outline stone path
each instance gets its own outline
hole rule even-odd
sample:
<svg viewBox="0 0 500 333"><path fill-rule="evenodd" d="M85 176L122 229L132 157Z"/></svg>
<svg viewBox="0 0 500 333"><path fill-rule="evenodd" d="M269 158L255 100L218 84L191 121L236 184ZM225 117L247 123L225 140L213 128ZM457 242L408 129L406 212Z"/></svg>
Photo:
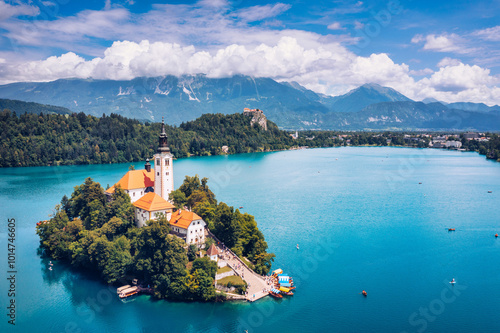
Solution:
<svg viewBox="0 0 500 333"><path fill-rule="evenodd" d="M226 255L226 260L227 264L234 270L236 274L246 281L248 285L247 290L247 294L246 299L252 302L268 295L268 291L270 287L266 282L264 278L260 276L242 264L239 258L233 256L232 254ZM220 249L219 249L220 253L224 252ZM227 259L228 255L230 259Z"/></svg>

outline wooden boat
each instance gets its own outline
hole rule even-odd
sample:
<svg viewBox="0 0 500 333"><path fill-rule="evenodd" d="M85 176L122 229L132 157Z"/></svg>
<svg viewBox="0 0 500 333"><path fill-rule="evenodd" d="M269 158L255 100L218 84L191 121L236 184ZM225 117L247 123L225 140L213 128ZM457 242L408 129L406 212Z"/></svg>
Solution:
<svg viewBox="0 0 500 333"><path fill-rule="evenodd" d="M117 294L120 294L125 290L132 287L131 285L127 285L117 288Z"/></svg>
<svg viewBox="0 0 500 333"><path fill-rule="evenodd" d="M139 288L136 286L132 286L134 287L131 287L122 291L119 295L120 298L126 298L134 295L138 293L139 292Z"/></svg>
<svg viewBox="0 0 500 333"><path fill-rule="evenodd" d="M492 191L488 191L488 193L492 193Z"/></svg>
<svg viewBox="0 0 500 333"><path fill-rule="evenodd" d="M364 289L362 292L362 295L366 297L367 295L367 293Z"/></svg>
<svg viewBox="0 0 500 333"><path fill-rule="evenodd" d="M498 238L498 234L495 234L495 237Z"/></svg>
<svg viewBox="0 0 500 333"><path fill-rule="evenodd" d="M449 228L448 231L455 231L455 228Z"/></svg>
<svg viewBox="0 0 500 333"><path fill-rule="evenodd" d="M274 291L269 291L269 294L274 297L277 298L283 298L283 296L281 294L273 292Z"/></svg>

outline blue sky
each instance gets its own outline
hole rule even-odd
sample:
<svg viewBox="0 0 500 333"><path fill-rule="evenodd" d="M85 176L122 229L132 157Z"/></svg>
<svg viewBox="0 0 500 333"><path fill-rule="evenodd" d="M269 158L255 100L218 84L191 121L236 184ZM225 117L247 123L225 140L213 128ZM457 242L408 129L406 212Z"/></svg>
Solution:
<svg viewBox="0 0 500 333"><path fill-rule="evenodd" d="M290 2L213 0L153 2L136 0L104 1L49 0L45 1L0 1L0 83L24 81L45 81L71 77L103 79L129 79L140 76L178 75L203 73L210 77L223 77L238 74L272 78L281 81L295 81L315 91L336 96L362 84L373 82L394 88L413 99L435 98L446 102L467 101L500 105L500 0L480 1L410 1L400 0L378 1L294 1Z"/></svg>

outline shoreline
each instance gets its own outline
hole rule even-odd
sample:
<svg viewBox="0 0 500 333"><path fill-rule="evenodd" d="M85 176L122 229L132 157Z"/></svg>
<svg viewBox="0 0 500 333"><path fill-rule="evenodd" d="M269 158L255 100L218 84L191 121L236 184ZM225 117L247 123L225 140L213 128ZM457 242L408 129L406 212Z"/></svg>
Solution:
<svg viewBox="0 0 500 333"><path fill-rule="evenodd" d="M253 154L268 153L290 151L309 149L341 148L344 147L362 147L385 148L401 148L442 150L447 151L472 152L478 153L479 156L484 156L486 160L490 160L496 162L500 162L497 160L489 158L485 155L480 154L477 150L473 150L450 148L444 148L422 147L399 145L370 145L348 145L326 146L317 147L301 146L295 146L287 149L275 150L260 151L241 153L235 153L231 154L227 153L216 155L206 155L202 156L194 155L178 158L172 158L175 160L182 160L194 158L224 156L231 156L247 154ZM137 161L110 163L97 163L75 164L50 164L44 165L22 166L0 167L0 171L2 169L40 167L57 167L80 166L115 165L124 164L129 164L131 165L135 163L143 162L143 160L137 160Z"/></svg>

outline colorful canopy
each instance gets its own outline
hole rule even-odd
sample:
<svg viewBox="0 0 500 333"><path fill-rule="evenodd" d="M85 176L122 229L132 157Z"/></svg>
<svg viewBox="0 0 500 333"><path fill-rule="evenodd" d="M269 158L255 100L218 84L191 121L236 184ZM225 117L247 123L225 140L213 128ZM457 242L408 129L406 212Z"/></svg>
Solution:
<svg viewBox="0 0 500 333"><path fill-rule="evenodd" d="M289 282L290 278L289 276L282 275L278 275L278 278L279 282Z"/></svg>
<svg viewBox="0 0 500 333"><path fill-rule="evenodd" d="M285 292L289 292L291 290L288 288L286 288L282 286L278 289L281 291Z"/></svg>
<svg viewBox="0 0 500 333"><path fill-rule="evenodd" d="M271 288L271 291L278 294L280 293L280 291L274 288Z"/></svg>

